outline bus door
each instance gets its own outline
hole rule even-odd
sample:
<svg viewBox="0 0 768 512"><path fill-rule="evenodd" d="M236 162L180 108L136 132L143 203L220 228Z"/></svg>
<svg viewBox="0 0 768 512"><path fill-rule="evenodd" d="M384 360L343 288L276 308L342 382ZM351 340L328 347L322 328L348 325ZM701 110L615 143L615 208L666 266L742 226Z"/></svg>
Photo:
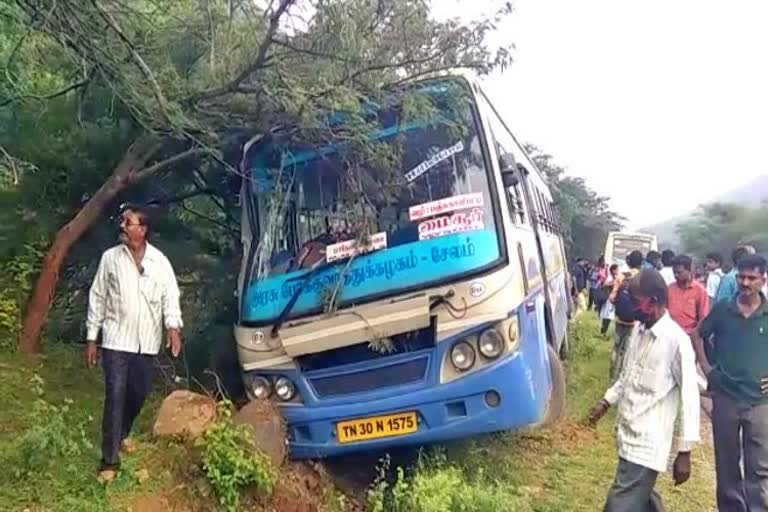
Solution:
<svg viewBox="0 0 768 512"><path fill-rule="evenodd" d="M555 326L552 310L553 303L550 292L549 280L541 234L541 225L540 227L538 216L532 211L530 217L533 230L541 275L545 304L544 313L546 325L546 334L548 342L556 349L560 349L554 326ZM531 206L531 210L536 210L533 208L534 202L532 187L529 178L529 170L523 165L518 162L517 167L518 175L527 204Z"/></svg>

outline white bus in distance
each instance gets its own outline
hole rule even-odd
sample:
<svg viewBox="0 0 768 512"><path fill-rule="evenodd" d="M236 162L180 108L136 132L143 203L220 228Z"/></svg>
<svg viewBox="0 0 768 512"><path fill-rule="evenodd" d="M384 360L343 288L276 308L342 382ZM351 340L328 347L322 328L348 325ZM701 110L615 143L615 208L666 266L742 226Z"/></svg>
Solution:
<svg viewBox="0 0 768 512"><path fill-rule="evenodd" d="M636 250L640 251L645 257L649 251L658 251L658 244L656 235L647 233L631 232L609 232L607 239L604 254L606 263L610 265L615 264L619 265L619 269L622 273L628 271L628 266L626 262L627 255Z"/></svg>

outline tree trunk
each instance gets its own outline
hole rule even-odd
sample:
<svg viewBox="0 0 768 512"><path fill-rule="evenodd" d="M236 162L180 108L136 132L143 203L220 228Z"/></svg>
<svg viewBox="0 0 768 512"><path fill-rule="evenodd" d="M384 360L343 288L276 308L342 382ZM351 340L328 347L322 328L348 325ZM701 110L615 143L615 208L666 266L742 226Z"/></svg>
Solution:
<svg viewBox="0 0 768 512"><path fill-rule="evenodd" d="M25 311L21 333L18 341L20 351L27 354L36 354L40 352L40 335L47 320L59 277L59 271L71 247L98 219L116 196L135 182L139 173L159 147L146 139L140 139L131 145L109 178L86 203L80 211L65 225L58 231L51 246L44 257L42 268Z"/></svg>

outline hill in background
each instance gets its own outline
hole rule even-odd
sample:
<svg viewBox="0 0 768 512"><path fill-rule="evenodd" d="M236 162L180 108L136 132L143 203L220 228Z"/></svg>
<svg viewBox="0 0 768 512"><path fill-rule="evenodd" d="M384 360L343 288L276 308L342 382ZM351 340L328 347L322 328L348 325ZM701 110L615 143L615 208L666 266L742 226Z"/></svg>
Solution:
<svg viewBox="0 0 768 512"><path fill-rule="evenodd" d="M764 175L747 184L724 193L707 202L710 203L736 203L753 206L758 206L764 201L768 200L768 175ZM665 221L642 229L641 231L646 232L655 233L658 238L660 247L676 247L678 244L678 238L675 229L677 225L692 216L694 212L693 211L686 214L669 219Z"/></svg>

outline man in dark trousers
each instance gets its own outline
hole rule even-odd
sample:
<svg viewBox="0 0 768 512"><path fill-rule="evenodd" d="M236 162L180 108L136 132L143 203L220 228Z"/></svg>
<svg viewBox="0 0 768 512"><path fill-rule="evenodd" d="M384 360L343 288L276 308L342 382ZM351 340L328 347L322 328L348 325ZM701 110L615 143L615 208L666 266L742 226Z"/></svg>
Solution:
<svg viewBox="0 0 768 512"><path fill-rule="evenodd" d="M699 364L706 375L713 402L712 419L717 479L717 498L719 510L731 512L747 512L768 511L768 304L761 290L765 282L766 260L756 255L744 255L738 261L736 270L737 294L716 303L707 317L703 320L694 333L693 338ZM715 343L708 355L705 350L703 340L711 338ZM743 458L743 477L740 465Z"/></svg>
<svg viewBox="0 0 768 512"><path fill-rule="evenodd" d="M590 424L595 425L611 407L617 407L616 430L619 461L614 482L606 499L605 512L659 512L664 508L654 489L658 474L666 470L674 439L676 418L680 420L679 437L675 443L676 455L672 473L677 486L688 480L691 470L690 449L699 439L699 395L694 352L688 336L672 319L667 310L668 290L663 278L657 271L650 269L644 271L629 284L634 309L638 324L632 327L626 354L626 361L617 380L594 407L589 418Z"/></svg>
<svg viewBox="0 0 768 512"><path fill-rule="evenodd" d="M97 337L102 334L101 354L105 380L105 395L102 428L102 458L98 476L100 482L107 483L114 479L120 464L119 450L131 452L132 446L128 437L133 423L152 388L155 371L154 360L160 349L163 327L167 330L167 346L175 358L180 354L182 321L179 300L179 291L173 269L167 258L146 240L150 217L148 211L140 207L127 207L120 216L120 244L108 250L103 254L90 291L87 321L87 341L85 357L87 368L95 366L98 352Z"/></svg>

